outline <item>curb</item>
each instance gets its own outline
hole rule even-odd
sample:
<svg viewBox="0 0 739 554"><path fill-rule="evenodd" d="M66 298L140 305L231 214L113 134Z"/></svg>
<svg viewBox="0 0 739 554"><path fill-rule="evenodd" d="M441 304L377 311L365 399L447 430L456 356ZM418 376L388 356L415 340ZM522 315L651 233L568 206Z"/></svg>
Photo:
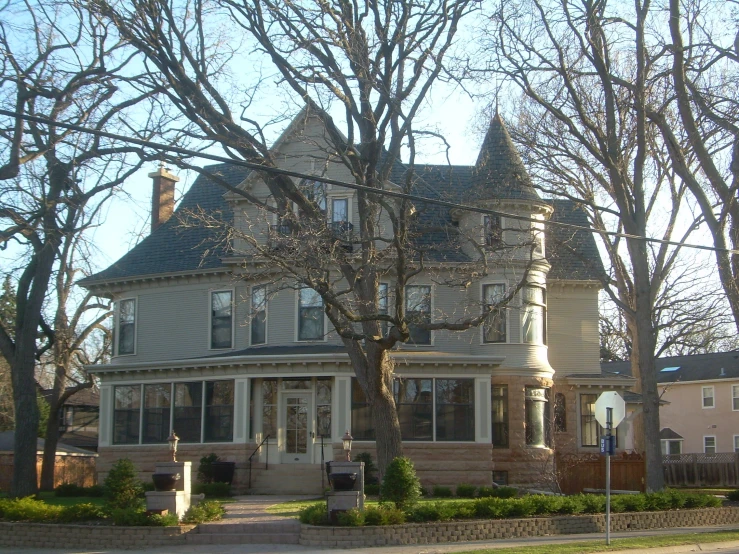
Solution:
<svg viewBox="0 0 739 554"><path fill-rule="evenodd" d="M703 543L697 543L691 544L649 548L643 550L651 554L675 554L691 552L706 552L717 551L730 548L739 548L739 541L735 540L734 541ZM633 554L638 548L610 551L609 554Z"/></svg>

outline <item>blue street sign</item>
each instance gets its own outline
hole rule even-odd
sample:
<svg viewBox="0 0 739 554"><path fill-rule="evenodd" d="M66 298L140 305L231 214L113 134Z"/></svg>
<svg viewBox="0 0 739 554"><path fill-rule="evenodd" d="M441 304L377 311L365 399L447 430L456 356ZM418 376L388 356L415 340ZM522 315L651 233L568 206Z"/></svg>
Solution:
<svg viewBox="0 0 739 554"><path fill-rule="evenodd" d="M612 436L600 436L600 453L602 454L615 455L615 436L611 435Z"/></svg>

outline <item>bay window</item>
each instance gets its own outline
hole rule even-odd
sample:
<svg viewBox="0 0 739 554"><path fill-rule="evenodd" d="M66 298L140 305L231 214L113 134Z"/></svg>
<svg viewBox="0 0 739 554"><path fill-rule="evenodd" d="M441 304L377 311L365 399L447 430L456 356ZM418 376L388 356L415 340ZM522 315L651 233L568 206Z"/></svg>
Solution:
<svg viewBox="0 0 739 554"><path fill-rule="evenodd" d="M407 318L410 337L408 341L410 344L423 345L431 345L431 331L418 326L424 324L429 324L431 321L431 285L407 285L405 289L406 297L405 309Z"/></svg>
<svg viewBox="0 0 739 554"><path fill-rule="evenodd" d="M483 325L483 343L491 343L506 342L507 338L506 311L506 307L502 307L493 309ZM483 286L483 309L487 310L498 304L505 296L505 284L487 284Z"/></svg>
<svg viewBox="0 0 739 554"><path fill-rule="evenodd" d="M545 291L542 287L536 286L524 286L521 290L521 294L523 306L522 315L522 337L523 343L532 344L546 344L546 314Z"/></svg>
<svg viewBox="0 0 739 554"><path fill-rule="evenodd" d="M525 437L527 446L544 447L550 445L548 428L549 418L549 389L541 387L525 387Z"/></svg>
<svg viewBox="0 0 739 554"><path fill-rule="evenodd" d="M492 443L494 447L505 448L509 447L508 391L508 385L492 385L492 397L491 401L492 413Z"/></svg>

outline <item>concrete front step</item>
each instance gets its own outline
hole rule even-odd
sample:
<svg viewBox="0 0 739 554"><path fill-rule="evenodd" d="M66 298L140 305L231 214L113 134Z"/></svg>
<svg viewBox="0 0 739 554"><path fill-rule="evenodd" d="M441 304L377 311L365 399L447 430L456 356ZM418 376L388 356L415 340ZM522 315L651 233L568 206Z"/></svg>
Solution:
<svg viewBox="0 0 739 554"><path fill-rule="evenodd" d="M299 544L300 525L296 520L241 523L230 523L226 521L219 523L207 523L199 525L189 533L186 534L186 541L191 544L203 545L208 544Z"/></svg>
<svg viewBox="0 0 739 554"><path fill-rule="evenodd" d="M281 464L277 465L270 465L268 469L254 472L252 478L252 485L249 490L249 494L264 494L268 495L283 494L322 494L325 487L329 487L323 468L320 464Z"/></svg>

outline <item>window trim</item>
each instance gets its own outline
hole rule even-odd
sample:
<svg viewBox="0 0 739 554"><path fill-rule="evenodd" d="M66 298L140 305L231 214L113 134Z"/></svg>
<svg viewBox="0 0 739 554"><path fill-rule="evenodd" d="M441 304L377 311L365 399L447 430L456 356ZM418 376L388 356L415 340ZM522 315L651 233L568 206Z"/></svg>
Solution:
<svg viewBox="0 0 739 554"><path fill-rule="evenodd" d="M269 328L268 321L269 323L269 313L268 308L269 304L268 299L267 284L255 284L250 287L249 306L250 311L249 330L249 346L258 345L263 345L268 344L269 340L268 332ZM252 322L254 318L254 289L263 288L265 292L264 309L265 316L264 319L264 335L265 339L264 342L256 343L253 342Z"/></svg>
<svg viewBox="0 0 739 554"><path fill-rule="evenodd" d="M115 346L114 357L133 356L137 354L138 317L138 296L131 296L129 297L123 297L116 300L115 317L115 331L114 336ZM133 352L120 353L120 314L121 302L133 301L134 309L133 328Z"/></svg>
<svg viewBox="0 0 739 554"><path fill-rule="evenodd" d="M433 284L424 282L420 282L418 283L406 284L404 292L404 311L407 319L408 308L408 293L407 291L408 287L429 287L429 319L431 322L435 306L435 288ZM411 342L406 342L402 343L402 347L413 348L426 348L433 347L435 342L435 333L433 330L429 330L429 342L427 343L419 344Z"/></svg>
<svg viewBox="0 0 739 554"><path fill-rule="evenodd" d="M732 411L739 411L739 384L731 384L732 406Z"/></svg>
<svg viewBox="0 0 739 554"><path fill-rule="evenodd" d="M327 201L329 205L327 208L327 221L330 223L335 223L334 218L334 201L339 200L345 200L347 203L347 217L346 222L353 225L352 216L352 197L344 194L334 196L332 195L327 195Z"/></svg>
<svg viewBox="0 0 739 554"><path fill-rule="evenodd" d="M498 341L494 342L485 340L485 324L480 325L479 342L480 345L490 345L511 344L510 330L510 310L506 306L501 309L503 309L505 316L505 327L506 329L504 341ZM485 304L485 287L491 285L503 285L504 295L506 294L509 286L507 280L492 280L479 283L479 297L481 300L481 304ZM484 310L484 306L481 306L481 312Z"/></svg>
<svg viewBox="0 0 739 554"><path fill-rule="evenodd" d="M225 289L214 289L209 291L209 327L208 350L216 350L218 351L233 350L235 346L235 293L233 288L227 288ZM231 322L230 326L231 330L230 337L230 346L226 347L213 347L213 311L213 302L214 294L229 292L231 296L230 306L231 310L230 317Z"/></svg>
<svg viewBox="0 0 739 554"><path fill-rule="evenodd" d="M322 306L322 316L323 330L321 338L313 339L300 339L300 292L305 289L310 289L310 287L301 287L296 290L295 299L295 313L294 320L295 324L294 335L294 342L299 343L310 343L327 342L327 319L325 315L325 304L323 298L319 296L321 298Z"/></svg>
<svg viewBox="0 0 739 554"><path fill-rule="evenodd" d="M702 409L714 409L716 405L715 388L712 384L711 386L702 386L701 389L702 396L701 401L702 399ZM709 406L706 405L706 401L707 397L706 398L705 393L706 389L711 391L711 405Z"/></svg>
<svg viewBox="0 0 739 554"><path fill-rule="evenodd" d="M734 453L739 453L739 435L733 435L733 439Z"/></svg>
<svg viewBox="0 0 739 554"><path fill-rule="evenodd" d="M666 455L673 456L682 454L683 439L661 439L661 451L663 456ZM669 454L669 443L676 443L680 445L680 454Z"/></svg>
<svg viewBox="0 0 739 554"><path fill-rule="evenodd" d="M600 425L595 418L594 412L592 415L592 421L595 425L596 440L595 444L585 444L583 431L584 429L582 407L582 396L595 396L597 401L598 394L591 392L579 392L577 396L578 429L577 430L579 448L585 448L587 449L599 447L599 439L600 433L599 429Z"/></svg>
<svg viewBox="0 0 739 554"><path fill-rule="evenodd" d="M718 451L717 444L716 435L704 435L703 438L703 453L709 455L715 455ZM708 438L713 438L713 447L714 451L715 452L711 453L706 452L707 445L706 444L706 439L710 439Z"/></svg>

